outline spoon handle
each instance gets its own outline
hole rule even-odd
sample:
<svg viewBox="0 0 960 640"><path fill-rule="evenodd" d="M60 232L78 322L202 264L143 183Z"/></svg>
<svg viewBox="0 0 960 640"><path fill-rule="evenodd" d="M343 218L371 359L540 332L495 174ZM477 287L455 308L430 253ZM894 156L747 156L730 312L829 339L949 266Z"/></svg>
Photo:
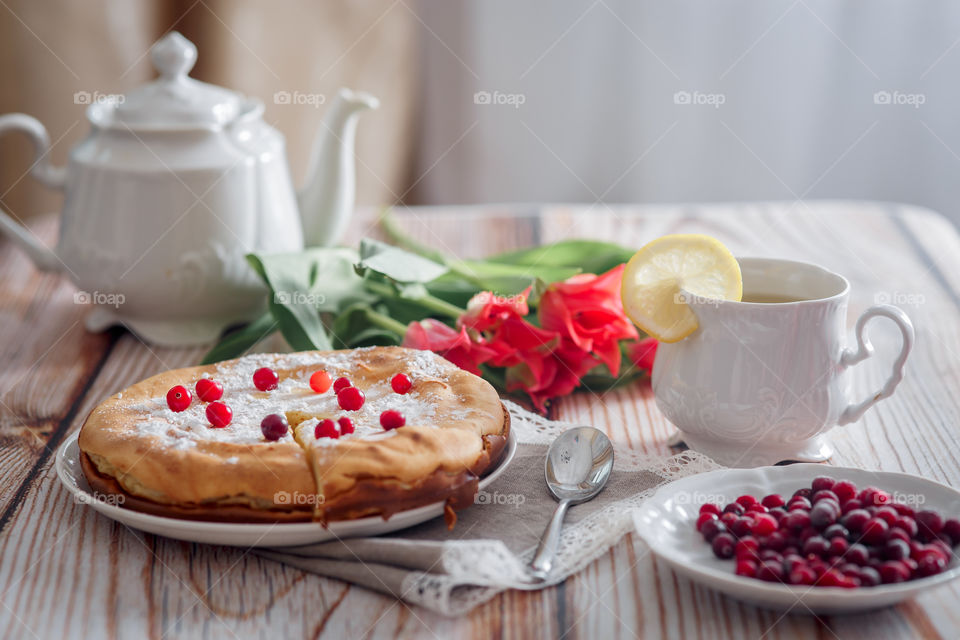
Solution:
<svg viewBox="0 0 960 640"><path fill-rule="evenodd" d="M551 569L560 537L563 522L567 509L570 504L570 500L561 500L558 504L551 519L542 535L536 554L530 564L530 573L533 578L539 581L545 581Z"/></svg>

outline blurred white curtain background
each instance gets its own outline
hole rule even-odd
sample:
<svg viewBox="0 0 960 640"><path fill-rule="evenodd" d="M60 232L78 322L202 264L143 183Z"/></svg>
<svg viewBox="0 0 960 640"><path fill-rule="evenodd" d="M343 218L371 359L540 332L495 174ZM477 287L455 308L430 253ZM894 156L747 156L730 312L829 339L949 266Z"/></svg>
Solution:
<svg viewBox="0 0 960 640"><path fill-rule="evenodd" d="M0 112L23 111L38 116L51 130L54 163L63 164L68 150L88 129L74 92L123 92L153 76L145 51L168 29L180 29L201 47L195 76L267 99L267 119L286 134L295 177L302 176L309 147L324 111L308 105L276 105L269 98L278 89L330 94L342 84L373 92L384 107L366 116L358 134L358 203L377 206L399 199L414 204L497 202L675 202L814 198L865 198L922 204L960 220L960 4L956 1L742 0L522 0L361 0L336 2L237 0L119 2L115 0L7 0L0 12L0 58L8 71L0 97ZM25 177L32 158L26 138L10 134L0 141L0 205L19 217L59 208L59 199Z"/></svg>
<svg viewBox="0 0 960 640"><path fill-rule="evenodd" d="M418 203L461 203L510 201L591 202L703 201L814 198L862 198L919 203L960 219L960 3L943 1L914 2L756 1L695 2L579 1L421 0L417 13L422 19L423 89L415 192Z"/></svg>

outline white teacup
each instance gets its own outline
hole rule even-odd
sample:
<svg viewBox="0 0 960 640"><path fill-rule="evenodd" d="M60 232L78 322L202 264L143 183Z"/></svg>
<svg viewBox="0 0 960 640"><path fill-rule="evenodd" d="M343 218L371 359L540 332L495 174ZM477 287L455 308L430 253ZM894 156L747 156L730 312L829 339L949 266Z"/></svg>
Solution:
<svg viewBox="0 0 960 640"><path fill-rule="evenodd" d="M823 461L834 453L826 432L834 426L856 421L876 402L891 395L902 378L904 365L914 340L914 327L904 311L889 305L877 305L865 310L856 323L857 348L846 349L846 324L849 284L845 278L815 265L778 259L740 258L744 298L793 299L789 302L739 302L697 298L690 294L683 294L699 319L699 329L681 342L659 345L651 380L658 407L679 430L678 440L728 466L747 467L773 464L784 460ZM871 356L874 350L864 331L869 319L880 316L894 321L902 333L902 345L891 374L881 389L859 402L850 397L849 367Z"/></svg>

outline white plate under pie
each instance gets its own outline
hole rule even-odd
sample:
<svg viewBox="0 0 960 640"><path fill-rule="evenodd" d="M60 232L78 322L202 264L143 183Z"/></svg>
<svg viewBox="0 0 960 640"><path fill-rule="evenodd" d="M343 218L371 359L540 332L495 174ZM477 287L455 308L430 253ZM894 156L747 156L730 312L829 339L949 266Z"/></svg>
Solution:
<svg viewBox="0 0 960 640"><path fill-rule="evenodd" d="M396 513L386 520L379 516L331 523L327 528L316 522L251 524L195 521L158 516L125 508L97 498L93 493L81 469L77 431L66 439L57 452L55 464L59 479L78 502L83 502L105 516L132 528L159 535L194 542L249 547L271 547L309 544L342 538L378 535L404 529L443 515L444 501ZM508 436L507 446L497 466L479 481L479 489L484 489L503 473L517 451L516 435L511 431Z"/></svg>
<svg viewBox="0 0 960 640"><path fill-rule="evenodd" d="M933 509L948 517L960 516L960 492L948 486L907 474L825 466L818 464L795 464L786 466L720 470L687 477L660 488L635 514L634 523L637 531L654 553L691 580L741 600L765 607L802 614L839 613L861 611L891 605L960 576L960 563L955 555L946 571L937 575L907 582L867 588L813 587L787 586L734 575L734 561L717 559L694 527L699 508L703 501L720 501L727 503L744 494L759 496L777 492L787 497L800 487L808 486L815 476L825 476L853 481L859 488L874 486L902 496L924 496L922 508Z"/></svg>

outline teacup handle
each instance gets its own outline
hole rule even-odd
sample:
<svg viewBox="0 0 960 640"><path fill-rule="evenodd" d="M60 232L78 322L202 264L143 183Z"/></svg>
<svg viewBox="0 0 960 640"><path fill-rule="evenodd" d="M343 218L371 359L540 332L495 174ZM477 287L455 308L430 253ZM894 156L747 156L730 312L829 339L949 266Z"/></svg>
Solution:
<svg viewBox="0 0 960 640"><path fill-rule="evenodd" d="M862 402L848 405L839 417L838 425L844 425L856 421L872 406L880 400L891 396L903 377L903 370L908 355L912 348L915 335L913 324L907 315L899 308L889 305L876 305L868 309L858 318L855 329L857 342L857 350L845 349L842 354L840 362L841 366L847 367L861 362L873 354L874 349L869 339L865 334L866 325L873 317L885 317L893 321L899 328L902 336L902 342L900 352L894 363L892 372L881 389Z"/></svg>

